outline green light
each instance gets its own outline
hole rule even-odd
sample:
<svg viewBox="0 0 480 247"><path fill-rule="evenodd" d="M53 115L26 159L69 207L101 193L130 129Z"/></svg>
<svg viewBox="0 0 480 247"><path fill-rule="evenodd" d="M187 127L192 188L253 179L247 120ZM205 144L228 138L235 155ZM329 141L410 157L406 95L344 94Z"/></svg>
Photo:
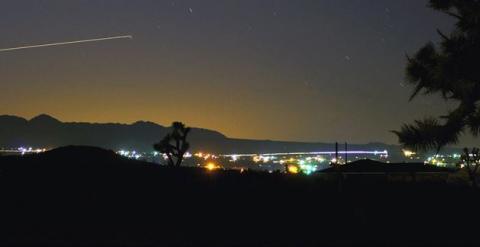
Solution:
<svg viewBox="0 0 480 247"><path fill-rule="evenodd" d="M307 175L309 175L315 172L316 171L316 167L315 165L307 164L309 165L303 164L302 164L301 163L300 168L302 172L303 173Z"/></svg>

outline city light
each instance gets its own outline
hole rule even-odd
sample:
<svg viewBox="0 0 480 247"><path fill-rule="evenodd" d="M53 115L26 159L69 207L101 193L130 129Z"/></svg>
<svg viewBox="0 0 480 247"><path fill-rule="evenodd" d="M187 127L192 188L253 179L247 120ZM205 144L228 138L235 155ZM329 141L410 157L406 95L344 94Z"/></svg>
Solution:
<svg viewBox="0 0 480 247"><path fill-rule="evenodd" d="M461 161L461 156L457 154L449 155L443 155L437 154L430 157L428 157L424 163L441 167L449 167L447 166L453 167L458 165Z"/></svg>
<svg viewBox="0 0 480 247"><path fill-rule="evenodd" d="M316 156L318 157L315 157L315 160L320 163L322 163L326 161L326 159L320 156Z"/></svg>
<svg viewBox="0 0 480 247"><path fill-rule="evenodd" d="M1 153L18 154L22 155L29 154L36 154L44 152L48 151L47 150L46 148L34 148L30 147L26 148L27 147L20 147L16 149L1 149L0 151Z"/></svg>
<svg viewBox="0 0 480 247"><path fill-rule="evenodd" d="M404 150L406 149L402 150L403 153L405 157L409 158L416 154L415 152L408 150Z"/></svg>
<svg viewBox="0 0 480 247"><path fill-rule="evenodd" d="M188 155L183 157L188 158L189 158L193 156L198 157L196 158L201 158L205 160L212 159L217 159L218 157L218 156L211 154L200 152L198 152L193 155L192 155L189 153L185 154Z"/></svg>
<svg viewBox="0 0 480 247"><path fill-rule="evenodd" d="M281 171L285 171L285 165L288 165L287 172L293 173L312 174L318 171L328 168L330 164L345 164L346 162L342 156L335 158L335 152L327 151L319 152L303 152L281 153L249 154L224 154L220 155L205 152L185 153L184 158L184 163L188 166L196 166L203 167L209 170L222 169L230 169L259 170L268 172ZM443 167L459 167L461 163L461 155L457 152L449 154L436 154L429 157L425 157L410 150L403 149L400 154L404 157L410 157L408 159L423 160L425 164L433 165ZM168 160L168 155L155 151L144 152L144 151L123 149L116 152L120 155L132 159L163 164L163 160ZM368 158L373 159L379 159L389 163L388 156L388 151L365 151L348 151L351 155L349 161L351 162L356 160ZM44 152L48 150L44 148L22 147L11 149L1 149L0 152L15 155L24 155ZM340 155L345 152L339 151ZM209 164L210 161L214 164Z"/></svg>
<svg viewBox="0 0 480 247"><path fill-rule="evenodd" d="M207 170L212 171L217 169L221 169L219 168L221 167L212 162L209 162L205 167Z"/></svg>
<svg viewBox="0 0 480 247"><path fill-rule="evenodd" d="M302 164L301 163L300 168L302 172L303 173L307 175L309 175L313 173L317 170L317 167L315 165L307 164Z"/></svg>
<svg viewBox="0 0 480 247"><path fill-rule="evenodd" d="M137 160L143 157L144 157L145 154L142 154L136 151L121 150L116 153L122 156L126 157L130 159L135 159Z"/></svg>
<svg viewBox="0 0 480 247"><path fill-rule="evenodd" d="M267 153L259 155L260 154L225 154L219 156L226 157L236 156L239 157L245 157L266 156L281 156L302 155L335 155L336 151L320 151L316 152L296 152L274 153ZM353 150L351 151L339 151L340 153L353 154L374 155L389 155L387 150L380 151L376 150L371 151L359 150Z"/></svg>
<svg viewBox="0 0 480 247"><path fill-rule="evenodd" d="M299 167L298 167L294 165L289 165L288 168L288 172L292 174L298 174L300 171Z"/></svg>
<svg viewBox="0 0 480 247"><path fill-rule="evenodd" d="M209 170L222 169L226 170L231 169L238 170L242 169L249 170L256 170L268 172L285 171L289 172L288 167L295 166L292 173L299 173L309 175L321 170L329 168L331 164L346 164L345 156L340 156L336 157L336 153L331 151L307 152L275 153L241 154L237 153L229 154L216 154L202 151L191 153L186 153L183 161L185 166L195 166L204 168ZM168 160L168 155L156 151L144 152L140 152L137 150L121 150L116 153L131 159L141 160L163 164L164 160ZM351 154L348 161L351 162L362 159L370 159L383 161L388 163L389 154L387 150L382 151L376 150L366 150L352 151L346 152ZM430 159L422 159L426 163L441 166L450 166L449 160L443 160L438 157L434 157ZM402 150L396 155L402 157L411 155L417 159L416 153L406 150ZM338 154L344 154L345 152L339 150ZM417 158L421 160L421 155ZM460 155L456 154L455 158ZM213 164L208 165L211 161Z"/></svg>

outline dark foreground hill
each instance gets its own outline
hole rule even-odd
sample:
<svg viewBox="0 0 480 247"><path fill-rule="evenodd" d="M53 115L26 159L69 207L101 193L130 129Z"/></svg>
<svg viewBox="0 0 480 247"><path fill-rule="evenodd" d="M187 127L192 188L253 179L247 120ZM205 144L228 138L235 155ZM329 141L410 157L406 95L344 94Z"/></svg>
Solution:
<svg viewBox="0 0 480 247"><path fill-rule="evenodd" d="M337 172L339 171L347 173L449 173L454 172L454 170L447 168L438 167L433 165L429 165L422 163L385 163L367 159L352 162L345 165L340 166L337 168L331 167L321 171L327 173Z"/></svg>
<svg viewBox="0 0 480 247"><path fill-rule="evenodd" d="M0 157L1 228L0 245L37 246L253 246L386 245L390 246L479 245L480 240L477 236L477 227L480 217L476 210L480 205L480 195L468 188L454 187L442 182L416 183L391 183L380 180L373 184L346 180L343 190L339 193L333 176L322 174L309 177L280 174L256 173L232 171L209 171L193 168L172 169L152 164L124 159L109 151L86 147L67 147L36 155L21 157Z"/></svg>

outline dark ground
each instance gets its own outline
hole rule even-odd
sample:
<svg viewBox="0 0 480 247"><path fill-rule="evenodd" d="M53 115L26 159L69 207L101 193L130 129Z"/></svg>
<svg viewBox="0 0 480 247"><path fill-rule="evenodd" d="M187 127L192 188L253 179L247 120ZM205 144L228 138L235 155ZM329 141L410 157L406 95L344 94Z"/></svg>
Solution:
<svg viewBox="0 0 480 247"><path fill-rule="evenodd" d="M223 246L330 246L334 245L399 246L441 246L480 245L478 234L480 197L478 193L467 187L455 186L441 182L388 182L379 177L346 180L343 191L339 192L332 174L317 175L308 177L280 174L220 171L210 172L202 169L190 168L173 169L120 158L113 153L94 148L78 147L68 147L28 157L0 157L0 200L1 220L0 245L35 246Z"/></svg>

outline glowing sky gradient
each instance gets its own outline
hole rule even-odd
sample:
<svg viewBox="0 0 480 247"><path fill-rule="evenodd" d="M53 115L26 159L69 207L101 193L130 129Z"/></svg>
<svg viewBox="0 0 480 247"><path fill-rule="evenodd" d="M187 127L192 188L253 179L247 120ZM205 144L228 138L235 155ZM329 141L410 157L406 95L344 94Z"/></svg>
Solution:
<svg viewBox="0 0 480 247"><path fill-rule="evenodd" d="M0 54L0 113L18 115L29 118L44 112L65 121L119 122L127 123L142 119L166 125L177 119L189 125L218 130L230 137L308 141L346 141L360 143L375 141L396 143L396 137L388 131L398 129L403 122L410 122L427 114L440 115L447 109L447 105L436 98L419 99L411 103L406 102L412 89L403 85L405 61L405 54L414 52L429 40L437 39L436 27L448 32L452 20L425 7L427 1L415 0L228 0L195 0L175 1L147 0L73 1L53 0L33 1L4 0L0 9L0 48L47 43L52 41L77 40L126 34L135 36L132 40L103 42L25 50Z"/></svg>

